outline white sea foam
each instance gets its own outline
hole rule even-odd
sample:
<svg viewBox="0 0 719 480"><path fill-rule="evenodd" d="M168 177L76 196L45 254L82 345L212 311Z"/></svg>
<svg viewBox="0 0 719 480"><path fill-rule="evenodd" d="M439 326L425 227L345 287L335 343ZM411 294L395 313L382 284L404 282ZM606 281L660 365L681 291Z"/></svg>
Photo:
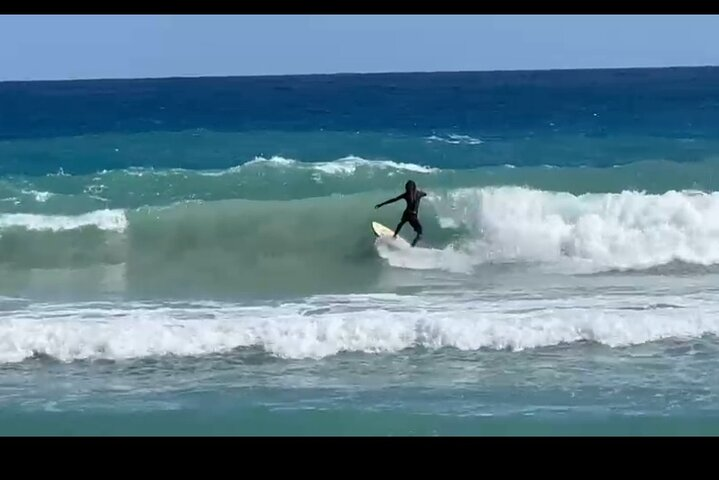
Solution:
<svg viewBox="0 0 719 480"><path fill-rule="evenodd" d="M358 168L372 168L382 170L398 170L409 171L417 173L433 173L439 169L409 163L405 163L386 160L370 160L355 156L347 156L331 162L303 162L278 156L274 156L270 158L258 157L238 167L234 167L224 172L235 172L244 168L262 166L290 168L313 170L327 174L334 175L350 175L355 173ZM214 173L217 175L222 173Z"/></svg>
<svg viewBox="0 0 719 480"><path fill-rule="evenodd" d="M27 190L22 190L21 193L33 196L36 201L40 203L45 203L50 197L54 195L52 192L43 191Z"/></svg>
<svg viewBox="0 0 719 480"><path fill-rule="evenodd" d="M426 138L430 141L439 142L457 145L478 145L484 143L482 140L468 135L454 134L450 134L445 137L436 135L432 135Z"/></svg>
<svg viewBox="0 0 719 480"><path fill-rule="evenodd" d="M16 213L0 214L0 230L10 228L22 228L35 231L61 231L93 226L101 230L122 232L127 228L128 222L123 210L99 210L75 216L59 215L49 215Z"/></svg>
<svg viewBox="0 0 719 480"><path fill-rule="evenodd" d="M418 246L411 248L398 248L389 241L379 238L376 242L377 250L380 256L386 260L390 266L420 270L434 270L439 269L456 273L470 273L473 267L472 263L467 261L467 254L450 247L443 249L429 248Z"/></svg>
<svg viewBox="0 0 719 480"><path fill-rule="evenodd" d="M719 319L716 302L686 297L673 299L674 308L626 308L628 298L573 298L570 305L566 300L509 300L502 302L469 301L456 297L438 298L356 295L311 298L306 301L275 306L246 306L216 303L171 305L114 304L39 305L35 304L6 307L0 323L0 363L17 362L36 355L48 355L63 361L82 359L124 359L168 355L193 356L227 352L239 347L260 347L272 355L289 359L328 357L344 351L373 353L392 352L419 346L431 349L450 348L467 351L480 349L521 350L584 341L597 342L613 348L667 339L689 339L719 332ZM644 305L653 299L638 296L633 300Z"/></svg>
<svg viewBox="0 0 719 480"><path fill-rule="evenodd" d="M571 265L576 268L591 269L641 269L677 261L702 265L719 264L719 193L681 192L671 191L657 196L630 191L614 194L589 194L579 195L540 191L517 187L456 189L445 194L430 196L429 201L437 214L440 226L444 228L466 228L470 233L461 246L448 248L454 257L460 250L467 264L476 265L488 262L524 261ZM445 268L449 259L436 255L436 268ZM412 268L412 261L407 261L405 267Z"/></svg>

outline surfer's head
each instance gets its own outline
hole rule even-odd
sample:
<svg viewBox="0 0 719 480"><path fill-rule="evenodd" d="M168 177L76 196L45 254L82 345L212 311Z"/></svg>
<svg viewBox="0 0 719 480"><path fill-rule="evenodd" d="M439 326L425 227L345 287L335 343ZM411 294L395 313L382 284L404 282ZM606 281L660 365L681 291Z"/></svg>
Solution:
<svg viewBox="0 0 719 480"><path fill-rule="evenodd" d="M414 181L412 180L408 180L405 185L405 190L408 192L414 192L416 189L416 185Z"/></svg>

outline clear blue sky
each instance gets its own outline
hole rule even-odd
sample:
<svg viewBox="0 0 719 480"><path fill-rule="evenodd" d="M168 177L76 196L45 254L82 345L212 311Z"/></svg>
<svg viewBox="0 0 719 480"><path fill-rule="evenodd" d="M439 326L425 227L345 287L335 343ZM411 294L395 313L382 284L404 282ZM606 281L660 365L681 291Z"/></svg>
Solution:
<svg viewBox="0 0 719 480"><path fill-rule="evenodd" d="M513 16L133 16L7 16L0 16L0 80L103 78L397 71L482 70L700 65L719 65L719 16Z"/></svg>

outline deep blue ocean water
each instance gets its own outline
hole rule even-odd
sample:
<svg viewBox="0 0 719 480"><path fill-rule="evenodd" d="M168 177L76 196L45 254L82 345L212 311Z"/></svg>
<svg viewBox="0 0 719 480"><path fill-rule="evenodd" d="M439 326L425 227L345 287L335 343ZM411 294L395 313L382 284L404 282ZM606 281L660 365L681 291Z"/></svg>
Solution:
<svg viewBox="0 0 719 480"><path fill-rule="evenodd" d="M348 435L619 434L715 434L719 432L719 341L719 193L719 68L198 78L0 83L0 384L0 434L344 434ZM371 221L395 227L402 210L401 202L375 210L374 205L400 193L408 178L428 193L419 214L426 233L416 249L406 249L372 236ZM400 235L409 240L414 234L407 224Z"/></svg>

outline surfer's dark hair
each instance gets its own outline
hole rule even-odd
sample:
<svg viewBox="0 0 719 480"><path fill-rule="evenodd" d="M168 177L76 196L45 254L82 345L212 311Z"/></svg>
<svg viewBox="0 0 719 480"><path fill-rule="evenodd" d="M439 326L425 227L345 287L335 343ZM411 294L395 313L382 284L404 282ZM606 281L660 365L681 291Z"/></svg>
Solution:
<svg viewBox="0 0 719 480"><path fill-rule="evenodd" d="M416 185L414 181L412 180L408 180L405 185L405 187L406 191L415 190L416 190Z"/></svg>

